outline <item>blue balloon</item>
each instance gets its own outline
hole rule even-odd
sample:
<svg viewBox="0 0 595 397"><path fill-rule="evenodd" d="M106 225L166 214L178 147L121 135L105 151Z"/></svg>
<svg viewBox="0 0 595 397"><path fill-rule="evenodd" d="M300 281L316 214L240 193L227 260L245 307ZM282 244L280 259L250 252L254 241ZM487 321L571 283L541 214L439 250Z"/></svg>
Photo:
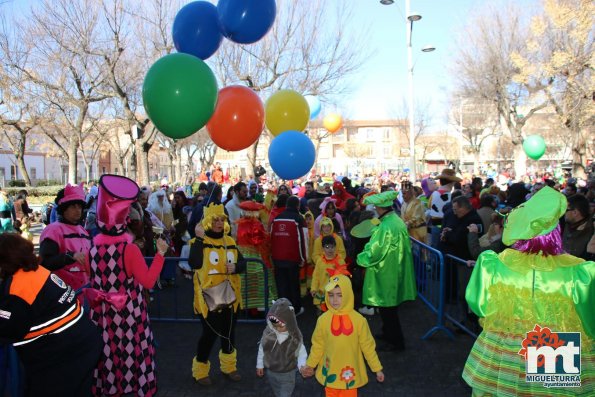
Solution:
<svg viewBox="0 0 595 397"><path fill-rule="evenodd" d="M288 180L300 178L308 173L314 164L315 158L315 146L308 136L303 133L298 131L291 130L283 132L274 138L270 144L268 153L270 165L275 173L282 179Z"/></svg>
<svg viewBox="0 0 595 397"><path fill-rule="evenodd" d="M203 1L197 1L188 4L179 10L174 21L172 30L173 42L178 52L186 53L197 57L204 60L208 58L216 52L220 45L223 39L219 24L219 16L216 6L210 3Z"/></svg>
<svg viewBox="0 0 595 397"><path fill-rule="evenodd" d="M223 35L231 41L242 44L250 44L262 39L271 28L274 22L276 14L276 5L275 0L219 0L217 7L219 14L219 19Z"/></svg>
<svg viewBox="0 0 595 397"><path fill-rule="evenodd" d="M321 103L317 96L305 96L306 101L307 100L310 110L310 119L312 120L316 118L320 113L321 109Z"/></svg>

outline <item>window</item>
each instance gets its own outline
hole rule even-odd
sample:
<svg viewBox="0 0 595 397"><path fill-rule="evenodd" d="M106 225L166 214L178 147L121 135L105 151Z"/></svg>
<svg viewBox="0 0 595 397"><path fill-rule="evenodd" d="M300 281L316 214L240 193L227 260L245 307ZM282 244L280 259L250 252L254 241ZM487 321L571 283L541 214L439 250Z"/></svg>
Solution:
<svg viewBox="0 0 595 397"><path fill-rule="evenodd" d="M30 170L30 174L32 175L30 175L32 179L37 179L37 174L36 169L35 167L31 167Z"/></svg>
<svg viewBox="0 0 595 397"><path fill-rule="evenodd" d="M17 169L15 165L11 165L11 180L16 180L17 178Z"/></svg>
<svg viewBox="0 0 595 397"><path fill-rule="evenodd" d="M391 156L391 147L390 145L388 146L384 146L383 149L383 158L390 158Z"/></svg>
<svg viewBox="0 0 595 397"><path fill-rule="evenodd" d="M0 167L0 179L3 179L1 180L5 179L5 169L4 167Z"/></svg>
<svg viewBox="0 0 595 397"><path fill-rule="evenodd" d="M119 174L119 169L116 167L114 170L114 174L117 175Z"/></svg>
<svg viewBox="0 0 595 397"><path fill-rule="evenodd" d="M375 130L372 128L368 128L366 131L366 140L369 141L374 141L375 139Z"/></svg>
<svg viewBox="0 0 595 397"><path fill-rule="evenodd" d="M106 168L104 165L102 168L102 173L105 174L106 172Z"/></svg>
<svg viewBox="0 0 595 397"><path fill-rule="evenodd" d="M384 141L391 140L391 133L390 128L385 128L383 131L383 139L386 140Z"/></svg>

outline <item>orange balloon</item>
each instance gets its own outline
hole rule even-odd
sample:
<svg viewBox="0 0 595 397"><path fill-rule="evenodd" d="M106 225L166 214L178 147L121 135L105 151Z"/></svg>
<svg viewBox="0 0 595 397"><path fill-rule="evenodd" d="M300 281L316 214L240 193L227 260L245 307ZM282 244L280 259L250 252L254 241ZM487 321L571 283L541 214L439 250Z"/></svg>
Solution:
<svg viewBox="0 0 595 397"><path fill-rule="evenodd" d="M217 146L228 151L237 151L242 150L252 145L258 139L264 128L264 107L262 101L252 89L244 86L229 86L220 90L215 110L213 115L207 124L206 127L210 137Z"/></svg>
<svg viewBox="0 0 595 397"><path fill-rule="evenodd" d="M342 126L342 119L340 115L335 113L331 113L331 114L326 115L323 120L323 125L329 132L334 133L338 131Z"/></svg>

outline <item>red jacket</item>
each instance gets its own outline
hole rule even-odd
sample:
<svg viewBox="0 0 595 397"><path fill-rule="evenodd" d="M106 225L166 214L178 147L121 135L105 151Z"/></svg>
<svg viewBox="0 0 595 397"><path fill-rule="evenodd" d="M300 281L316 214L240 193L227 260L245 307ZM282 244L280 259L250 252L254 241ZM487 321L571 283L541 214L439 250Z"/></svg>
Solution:
<svg viewBox="0 0 595 397"><path fill-rule="evenodd" d="M288 209L276 217L272 224L271 235L272 257L273 261L281 261L301 263L306 261L306 249L305 240L303 232L303 227L305 227L305 222L297 210Z"/></svg>

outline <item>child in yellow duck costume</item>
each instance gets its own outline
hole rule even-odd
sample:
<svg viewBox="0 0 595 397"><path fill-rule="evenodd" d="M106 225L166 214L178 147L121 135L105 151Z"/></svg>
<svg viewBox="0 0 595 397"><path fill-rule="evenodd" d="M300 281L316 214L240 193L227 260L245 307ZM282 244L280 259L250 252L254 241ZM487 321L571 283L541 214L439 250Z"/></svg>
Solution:
<svg viewBox="0 0 595 397"><path fill-rule="evenodd" d="M243 272L245 268L245 260L237 248L235 241L228 235L230 228L222 205L211 204L204 209L204 218L195 230L197 236L191 244L188 263L195 270L194 277L194 312L198 314L202 324L202 333L198 343L196 356L193 360L192 369L193 377L202 385L207 386L212 383L209 377L210 365L208 358L218 336L221 340L221 350L219 354L221 372L233 381L240 381L241 377L236 369L235 328L237 317L237 311L241 304L241 281L239 273ZM213 311L209 309L203 296L203 290L216 286L228 279L235 293L236 299L229 307Z"/></svg>
<svg viewBox="0 0 595 397"><path fill-rule="evenodd" d="M375 349L375 342L366 319L354 309L354 298L351 283L348 277L344 275L336 275L331 277L325 288L326 293L325 299L328 310L319 317L312 338L312 347L305 366L301 372L304 377L312 376L316 366L316 380L325 387L326 396L357 397L357 389L368 383L366 360L378 382L384 382L384 374Z"/></svg>

